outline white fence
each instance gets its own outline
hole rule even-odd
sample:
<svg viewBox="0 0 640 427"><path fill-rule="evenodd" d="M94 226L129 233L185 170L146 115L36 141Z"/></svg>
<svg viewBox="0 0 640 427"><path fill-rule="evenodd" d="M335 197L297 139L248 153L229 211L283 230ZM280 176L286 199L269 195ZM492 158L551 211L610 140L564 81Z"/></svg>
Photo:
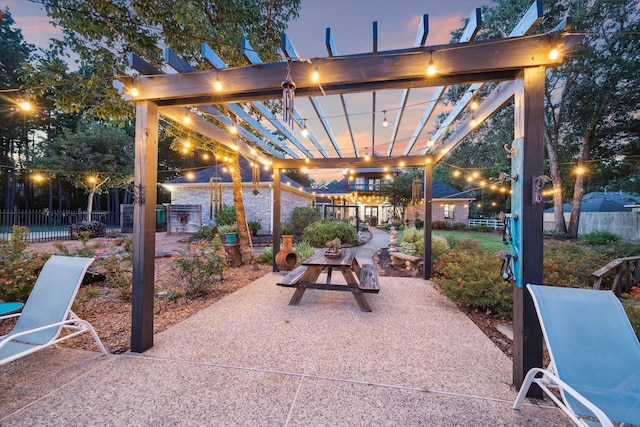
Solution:
<svg viewBox="0 0 640 427"><path fill-rule="evenodd" d="M499 221L499 220L495 218L489 219L479 219L469 218L468 221L468 225L469 227L482 225L488 226L494 229L503 228L503 223Z"/></svg>

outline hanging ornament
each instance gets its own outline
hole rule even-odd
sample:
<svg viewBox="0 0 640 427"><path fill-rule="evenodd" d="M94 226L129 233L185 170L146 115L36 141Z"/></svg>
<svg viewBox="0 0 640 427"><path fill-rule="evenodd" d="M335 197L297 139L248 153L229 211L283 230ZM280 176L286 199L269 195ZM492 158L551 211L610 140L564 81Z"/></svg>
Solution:
<svg viewBox="0 0 640 427"><path fill-rule="evenodd" d="M421 198L421 180L417 179L416 179L412 181L412 205L416 205L420 202Z"/></svg>
<svg viewBox="0 0 640 427"><path fill-rule="evenodd" d="M296 85L292 80L290 72L290 63L288 60L287 65L287 75L285 81L283 81L281 85L283 89L283 122L290 125L293 129L294 117L294 102Z"/></svg>
<svg viewBox="0 0 640 427"><path fill-rule="evenodd" d="M260 178L260 167L258 162L254 162L252 168L252 180L255 187L253 193L256 197L259 193L258 186Z"/></svg>

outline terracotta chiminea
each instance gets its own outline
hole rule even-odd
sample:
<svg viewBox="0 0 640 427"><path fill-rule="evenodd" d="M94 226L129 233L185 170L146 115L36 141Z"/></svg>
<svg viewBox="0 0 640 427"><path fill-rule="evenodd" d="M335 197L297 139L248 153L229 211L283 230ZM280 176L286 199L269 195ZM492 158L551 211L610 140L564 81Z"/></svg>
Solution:
<svg viewBox="0 0 640 427"><path fill-rule="evenodd" d="M293 235L282 235L282 248L276 255L275 259L277 267L281 269L287 269L291 270L296 266L298 259L297 254L293 250Z"/></svg>

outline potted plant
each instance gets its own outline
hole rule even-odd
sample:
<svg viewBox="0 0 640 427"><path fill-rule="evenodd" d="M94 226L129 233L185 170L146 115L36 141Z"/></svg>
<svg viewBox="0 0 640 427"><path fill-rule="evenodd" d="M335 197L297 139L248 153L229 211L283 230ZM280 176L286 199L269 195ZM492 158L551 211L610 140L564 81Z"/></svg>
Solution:
<svg viewBox="0 0 640 427"><path fill-rule="evenodd" d="M225 240L227 244L238 244L239 241L238 236L238 225L221 225L218 229L220 234L225 236Z"/></svg>
<svg viewBox="0 0 640 427"><path fill-rule="evenodd" d="M260 220L252 220L248 222L248 226L252 231L252 235L255 236L257 235L258 230L260 230L262 228Z"/></svg>

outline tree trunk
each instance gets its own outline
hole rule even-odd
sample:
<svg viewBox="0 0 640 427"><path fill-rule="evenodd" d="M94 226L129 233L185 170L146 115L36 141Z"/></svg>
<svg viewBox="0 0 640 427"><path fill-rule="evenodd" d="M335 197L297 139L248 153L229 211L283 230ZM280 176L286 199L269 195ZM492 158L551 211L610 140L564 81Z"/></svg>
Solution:
<svg viewBox="0 0 640 427"><path fill-rule="evenodd" d="M250 245L250 238L247 226L246 218L242 194L242 185L239 161L239 157L235 155L233 162L233 166L230 166L233 185L233 196L236 213L240 246L240 250L242 257L242 264L244 265L253 263L255 257Z"/></svg>
<svg viewBox="0 0 640 427"><path fill-rule="evenodd" d="M554 232L562 234L566 234L567 232L566 222L564 217L563 206L562 181L557 150L552 151L548 149L548 155L550 166L550 172L553 186L554 224Z"/></svg>
<svg viewBox="0 0 640 427"><path fill-rule="evenodd" d="M91 221L93 204L93 197L95 193L95 188L94 188L89 191L88 197L87 208L86 221L89 222Z"/></svg>

